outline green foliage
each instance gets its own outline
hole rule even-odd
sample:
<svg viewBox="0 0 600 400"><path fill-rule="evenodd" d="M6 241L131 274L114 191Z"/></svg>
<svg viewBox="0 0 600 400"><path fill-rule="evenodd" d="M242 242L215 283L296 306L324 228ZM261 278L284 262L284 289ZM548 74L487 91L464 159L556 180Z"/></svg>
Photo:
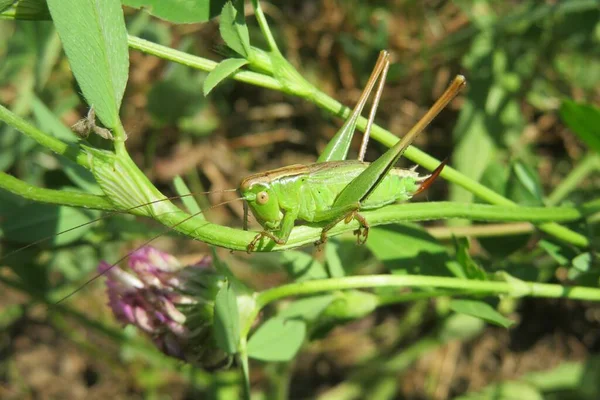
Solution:
<svg viewBox="0 0 600 400"><path fill-rule="evenodd" d="M209 0L197 1L175 0L167 2L159 0L123 0L122 3L128 6L141 9L159 18L175 23L192 23L203 22L219 15L221 9L225 1L221 0Z"/></svg>
<svg viewBox="0 0 600 400"><path fill-rule="evenodd" d="M468 300L452 300L449 307L454 311L463 314L469 315L475 317L502 327L507 328L514 324L514 321L508 319L498 312L488 304L480 301Z"/></svg>
<svg viewBox="0 0 600 400"><path fill-rule="evenodd" d="M407 274L441 276L454 276L465 277L459 264L449 256L445 247L431 236L421 226L410 224L399 224L391 227L372 229L369 234L370 239L366 244L376 257L394 274Z"/></svg>
<svg viewBox="0 0 600 400"><path fill-rule="evenodd" d="M47 4L45 0L0 0L0 18L12 18L20 20L43 20L50 19L50 15Z"/></svg>
<svg viewBox="0 0 600 400"><path fill-rule="evenodd" d="M264 322L256 332L252 336L248 344L248 355L252 358L264 361L270 361L281 362L291 360L296 354L300 348L304 340L306 332L306 326L304 322L300 320L275 317Z"/></svg>
<svg viewBox="0 0 600 400"><path fill-rule="evenodd" d="M2 236L7 237L14 241L27 244L51 237L54 245L63 245L71 243L81 238L92 227L88 224L93 218L94 212L86 211L68 207L59 207L51 205L36 203L32 203L16 207L3 207L2 214ZM53 236L60 232L66 231L74 227L78 227L84 225L81 229L77 229L58 236Z"/></svg>
<svg viewBox="0 0 600 400"><path fill-rule="evenodd" d="M316 320L321 314L334 300L336 296L330 294L315 296L297 300L293 302L277 315L284 319L300 319L308 322Z"/></svg>
<svg viewBox="0 0 600 400"><path fill-rule="evenodd" d="M244 3L240 1L236 1L235 4L231 2L227 2L223 8L219 27L221 36L227 45L233 50L246 59L248 58L252 50L250 45L249 34L244 18L244 14L242 8Z"/></svg>
<svg viewBox="0 0 600 400"><path fill-rule="evenodd" d="M80 1L70 0L49 0L49 7L54 24L60 37L74 75L88 104L94 108L98 117L107 128L114 129L120 124L119 111L128 77L129 58L126 40L127 34L120 2L116 0L101 1L97 0L87 0L83 5Z"/></svg>
<svg viewBox="0 0 600 400"><path fill-rule="evenodd" d="M217 345L223 350L231 354L237 353L240 341L240 321L236 294L231 284L227 284L220 289L215 299L214 314L215 321L214 324L214 334L217 341Z"/></svg>
<svg viewBox="0 0 600 400"><path fill-rule="evenodd" d="M598 128L600 124L600 109L592 105L580 104L568 99L563 99L559 112L562 119L577 136L588 146L596 152L600 152L600 132Z"/></svg>
<svg viewBox="0 0 600 400"><path fill-rule="evenodd" d="M215 68L207 77L204 83L203 90L204 95L207 96L212 90L216 86L222 81L230 76L243 66L249 62L245 59L237 59L233 58L231 59L227 59L218 64Z"/></svg>

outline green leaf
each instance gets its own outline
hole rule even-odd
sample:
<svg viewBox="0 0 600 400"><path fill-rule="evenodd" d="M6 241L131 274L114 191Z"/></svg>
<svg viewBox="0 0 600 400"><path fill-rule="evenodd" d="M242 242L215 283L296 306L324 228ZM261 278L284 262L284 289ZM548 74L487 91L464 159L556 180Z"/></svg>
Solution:
<svg viewBox="0 0 600 400"><path fill-rule="evenodd" d="M148 98L147 108L153 119L159 127L170 124L175 124L179 125L184 119L196 115L204 109L206 104L206 99L198 89L201 85L204 78L204 73L200 73L180 65L175 65L169 69L169 74L162 80L155 83L150 91Z"/></svg>
<svg viewBox="0 0 600 400"><path fill-rule="evenodd" d="M572 260L573 267L579 270L579 271L586 272L588 271L591 265L592 261L592 256L590 252L586 252L579 255Z"/></svg>
<svg viewBox="0 0 600 400"><path fill-rule="evenodd" d="M78 142L77 136L68 128L64 125L62 123L59 118L52 113L48 108L37 96L32 96L32 110L35 118L39 126L43 127L44 131L49 133L64 142L74 144Z"/></svg>
<svg viewBox="0 0 600 400"><path fill-rule="evenodd" d="M281 254L281 262L283 267L285 268L292 279L299 282L308 280L321 279L325 279L329 277L322 264L316 260L309 254L299 251L286 251Z"/></svg>
<svg viewBox="0 0 600 400"><path fill-rule="evenodd" d="M0 12L4 11L7 8L12 5L15 1L16 0L0 0Z"/></svg>
<svg viewBox="0 0 600 400"><path fill-rule="evenodd" d="M204 0L200 1L180 0L122 0L122 4L136 8L141 9L156 17L175 23L191 23L204 22L219 15L225 0Z"/></svg>
<svg viewBox="0 0 600 400"><path fill-rule="evenodd" d="M593 258L591 252L585 252L573 258L572 262L572 266L568 272L568 278L572 280L576 279L580 276L584 274L589 273L592 269L592 264Z"/></svg>
<svg viewBox="0 0 600 400"><path fill-rule="evenodd" d="M20 207L5 206L0 212L1 228L1 236L8 240L23 243L30 243L47 238L53 237L51 242L55 245L64 245L76 241L92 228L90 224L57 236L56 234L90 222L97 213L76 208L66 207L59 207L52 205L37 203L30 203Z"/></svg>
<svg viewBox="0 0 600 400"><path fill-rule="evenodd" d="M561 118L570 129L588 146L593 150L600 153L600 109L592 105L577 103L571 100L565 99L562 103L559 111Z"/></svg>
<svg viewBox="0 0 600 400"><path fill-rule="evenodd" d="M487 275L484 269L475 262L469 253L469 242L467 238L454 238L454 240L456 251L456 258L459 264L462 266L464 275L469 279L480 280L487 280Z"/></svg>
<svg viewBox="0 0 600 400"><path fill-rule="evenodd" d="M45 0L0 0L0 19L36 20L50 20L50 15L47 4Z"/></svg>
<svg viewBox="0 0 600 400"><path fill-rule="evenodd" d="M176 176L173 181L176 191L178 195L183 196L181 199L183 203L187 209L190 214L196 214L196 218L200 221L206 220L205 215L199 211L201 211L200 207L194 198L195 197L190 195L191 193L188 187L180 176Z"/></svg>
<svg viewBox="0 0 600 400"><path fill-rule="evenodd" d="M230 283L221 288L216 296L214 310L214 329L217 346L231 355L237 353L240 340L239 313L238 311L236 295Z"/></svg>
<svg viewBox="0 0 600 400"><path fill-rule="evenodd" d="M341 246L340 241L336 238L331 238L327 243L325 250L326 267L330 277L334 278L338 278L343 277L346 275L340 252Z"/></svg>
<svg viewBox="0 0 600 400"><path fill-rule="evenodd" d="M509 198L521 205L530 206L538 206L543 205L543 193L539 175L535 170L528 165L520 161L516 161L512 163L509 177L507 182L506 193Z"/></svg>
<svg viewBox="0 0 600 400"><path fill-rule="evenodd" d="M286 319L301 319L305 321L311 321L316 319L329 305L335 298L335 296L330 294L315 296L293 301L288 307L278 314L279 317Z"/></svg>
<svg viewBox="0 0 600 400"><path fill-rule="evenodd" d="M326 309L323 314L323 316L333 318L337 320L348 320L362 318L373 312L379 305L379 300L378 296L368 292L356 290L351 290L342 292L336 294L335 299Z"/></svg>
<svg viewBox="0 0 600 400"><path fill-rule="evenodd" d="M223 80L227 78L237 71L240 68L248 63L247 59L232 58L221 61L209 74L204 82L203 92L206 97L212 90L215 87Z"/></svg>
<svg viewBox="0 0 600 400"><path fill-rule="evenodd" d="M279 316L268 320L253 334L248 343L248 356L259 360L281 362L291 360L296 354L300 348L304 340L306 333L306 323L300 320L280 318Z"/></svg>
<svg viewBox="0 0 600 400"><path fill-rule="evenodd" d="M119 123L119 111L128 76L129 65L127 36L121 4L118 0L47 0L57 30L60 37L74 75L88 104L93 106L100 121L108 128L114 129Z"/></svg>
<svg viewBox="0 0 600 400"><path fill-rule="evenodd" d="M78 140L71 130L64 126L57 116L54 115L38 97L34 96L32 100L32 108L34 116L40 126L44 127L44 130L61 140L67 142L75 143ZM63 167L63 171L71 180L75 184L80 188L90 193L101 195L104 194L94 178L92 173L88 170L65 157L57 156L60 163Z"/></svg>
<svg viewBox="0 0 600 400"><path fill-rule="evenodd" d="M460 265L448 255L446 248L430 235L420 226L416 224L404 223L370 229L367 246L380 261L394 274L409 274L443 276L454 276L466 278Z"/></svg>
<svg viewBox="0 0 600 400"><path fill-rule="evenodd" d="M231 2L227 2L223 8L221 14L220 26L219 27L222 38L229 47L245 58L247 58L251 51L248 28L247 27L244 19L243 8L243 2L236 2L236 6Z"/></svg>
<svg viewBox="0 0 600 400"><path fill-rule="evenodd" d="M564 247L556 244L547 240L540 240L538 243L538 247L539 247L546 251L559 265L564 266L568 265L570 257L564 254L568 250Z"/></svg>
<svg viewBox="0 0 600 400"><path fill-rule="evenodd" d="M449 307L456 312L472 316L502 327L507 328L514 324L515 322L505 317L488 304L481 301L469 300L452 300Z"/></svg>
<svg viewBox="0 0 600 400"><path fill-rule="evenodd" d="M546 398L532 383L517 381L507 381L490 385L478 392L471 392L455 398L455 400L487 400L491 399L498 400L542 400Z"/></svg>
<svg viewBox="0 0 600 400"><path fill-rule="evenodd" d="M512 169L507 167L503 162L496 160L489 163L481 179L481 183L499 194L506 196L509 189L512 196L518 197L519 191L522 187L514 173L511 174ZM516 251L526 245L531 235L532 234L522 234L520 235L510 235L490 238L482 237L478 239L481 246L489 253L493 256L502 258ZM513 181L508 184L509 174ZM481 202L477 198L475 202Z"/></svg>
<svg viewBox="0 0 600 400"><path fill-rule="evenodd" d="M456 142L453 152L453 166L467 176L478 181L489 164L494 161L499 148L517 138L521 133L524 126L524 121L519 96L511 85L506 85L506 76L514 76L516 65L510 62L512 55L510 48L501 46L495 35L488 33L475 36L470 49L463 59L463 66L469 70L469 89L453 132ZM471 202L473 198L472 193L457 185L451 185L451 200L459 202ZM483 19L490 18L489 23L495 18L490 12Z"/></svg>
<svg viewBox="0 0 600 400"><path fill-rule="evenodd" d="M452 314L443 321L441 328L437 334L438 338L443 342L447 342L453 340L468 341L480 335L485 327L485 323L480 319L469 315L461 314Z"/></svg>

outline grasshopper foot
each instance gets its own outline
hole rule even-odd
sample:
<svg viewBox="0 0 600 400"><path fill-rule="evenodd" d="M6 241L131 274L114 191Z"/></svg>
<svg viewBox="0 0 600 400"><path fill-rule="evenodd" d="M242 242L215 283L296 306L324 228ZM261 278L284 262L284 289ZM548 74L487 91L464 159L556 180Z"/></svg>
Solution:
<svg viewBox="0 0 600 400"><path fill-rule="evenodd" d="M370 227L368 223L365 218L361 215L357 213L354 213L352 217L358 221L361 226L356 230L354 232L357 236L357 244L360 245L365 244L368 238L369 229Z"/></svg>
<svg viewBox="0 0 600 400"><path fill-rule="evenodd" d="M327 233L328 232L324 230L321 232L320 239L314 242L314 244L317 248L317 251L321 251L323 248L328 239Z"/></svg>
<svg viewBox="0 0 600 400"><path fill-rule="evenodd" d="M280 238L267 231L260 231L248 245L247 248L247 253L249 254L255 250L257 244L263 237L267 237L274 241L276 243L280 245L284 245L287 241Z"/></svg>
<svg viewBox="0 0 600 400"><path fill-rule="evenodd" d="M248 245L246 250L248 254L252 253L255 249L256 245L258 242L263 236L262 232L258 234L254 237L254 238Z"/></svg>

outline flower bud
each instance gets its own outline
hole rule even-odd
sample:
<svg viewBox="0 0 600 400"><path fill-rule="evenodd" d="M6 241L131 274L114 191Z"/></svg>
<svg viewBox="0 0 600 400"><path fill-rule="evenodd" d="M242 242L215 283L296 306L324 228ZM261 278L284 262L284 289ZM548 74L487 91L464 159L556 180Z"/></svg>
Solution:
<svg viewBox="0 0 600 400"><path fill-rule="evenodd" d="M216 367L230 362L230 356L218 348L214 339L213 330L214 301L217 293L227 280L212 268L212 259L207 255L194 265L183 267L175 257L151 247L145 247L133 252L129 259L130 273L118 268L112 268L108 263L102 262L98 268L99 272L106 275L109 304L115 316L122 324L133 324L150 336L158 348L166 354L205 368Z"/></svg>

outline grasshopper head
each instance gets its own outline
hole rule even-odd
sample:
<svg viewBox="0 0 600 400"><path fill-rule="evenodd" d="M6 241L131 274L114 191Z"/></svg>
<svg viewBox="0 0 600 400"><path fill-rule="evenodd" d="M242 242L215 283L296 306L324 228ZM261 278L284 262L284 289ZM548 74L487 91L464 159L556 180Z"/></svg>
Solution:
<svg viewBox="0 0 600 400"><path fill-rule="evenodd" d="M254 215L260 224L265 228L269 230L273 230L278 228L282 219L283 215L279 206L279 203L276 192L268 185L262 183L247 186L242 184L241 190L241 194L248 203L248 205Z"/></svg>

